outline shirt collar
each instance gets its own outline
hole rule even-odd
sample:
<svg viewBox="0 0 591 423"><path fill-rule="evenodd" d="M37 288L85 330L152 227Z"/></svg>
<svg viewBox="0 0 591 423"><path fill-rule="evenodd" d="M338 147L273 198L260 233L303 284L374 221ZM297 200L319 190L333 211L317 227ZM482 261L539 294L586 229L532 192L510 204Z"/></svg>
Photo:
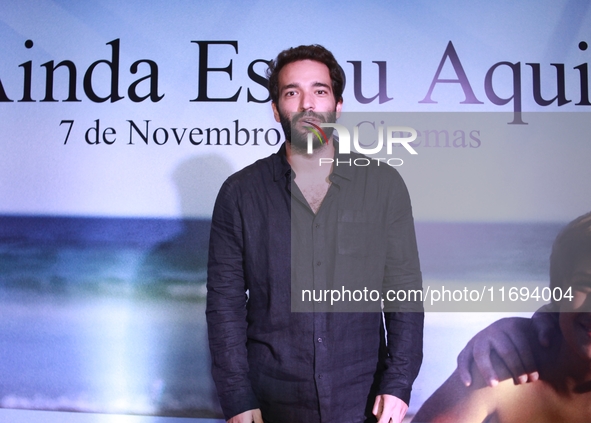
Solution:
<svg viewBox="0 0 591 423"><path fill-rule="evenodd" d="M333 170L331 176L335 175L348 180L352 180L353 178L354 166L353 161L356 157L351 154L341 154L339 151L339 143L337 138L334 138L334 145L335 151L334 155ZM348 163L351 161L351 164ZM339 163L339 165L336 164Z"/></svg>
<svg viewBox="0 0 591 423"><path fill-rule="evenodd" d="M274 181L277 181L284 177L289 175L291 172L291 168L287 160L286 153L286 146L284 142L278 151L274 156L273 165L273 175Z"/></svg>
<svg viewBox="0 0 591 423"><path fill-rule="evenodd" d="M334 175L349 180L353 179L354 166L352 161L356 158L349 154L341 154L339 151L339 147L338 138L333 139L335 149L332 175ZM274 156L273 165L273 173L274 181L277 181L283 177L288 176L292 171L286 156L286 146L284 142L278 151ZM352 164L348 164L350 160ZM339 164L337 166L337 160Z"/></svg>

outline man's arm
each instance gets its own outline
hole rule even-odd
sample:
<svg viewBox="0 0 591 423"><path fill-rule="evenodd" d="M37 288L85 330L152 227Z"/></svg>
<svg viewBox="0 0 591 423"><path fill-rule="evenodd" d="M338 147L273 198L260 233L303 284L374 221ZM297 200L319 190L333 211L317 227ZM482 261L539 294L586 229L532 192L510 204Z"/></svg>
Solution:
<svg viewBox="0 0 591 423"><path fill-rule="evenodd" d="M208 325L209 343L212 360L212 373L226 420L250 410L256 410L259 406L248 377L247 343L246 296L246 286L243 267L243 254L242 221L238 204L238 197L235 188L230 182L226 180L218 195L212 218L208 263L207 300L206 316Z"/></svg>
<svg viewBox="0 0 591 423"><path fill-rule="evenodd" d="M384 363L385 367L378 394L383 398L379 400L386 404L387 395L394 396L408 405L412 386L422 364L423 330L424 313L421 299L419 295L415 301L385 303L385 321L387 348L387 356ZM384 282L384 291L391 289L417 292L422 290L422 279L410 200L407 189L400 175L396 171L389 197L388 218L388 244Z"/></svg>
<svg viewBox="0 0 591 423"><path fill-rule="evenodd" d="M458 374L463 383L467 386L471 385L474 372L469 372L474 363L476 370L491 387L497 385L501 379L498 374L499 367L494 365L490 358L493 351L498 354L516 384L524 383L537 380L539 377L531 345L527 340L532 332L536 334L541 346L548 346L551 338L558 333L558 324L557 315L551 303L539 309L530 319L524 318L512 318L500 319L481 331L472 338L460 353L458 357Z"/></svg>

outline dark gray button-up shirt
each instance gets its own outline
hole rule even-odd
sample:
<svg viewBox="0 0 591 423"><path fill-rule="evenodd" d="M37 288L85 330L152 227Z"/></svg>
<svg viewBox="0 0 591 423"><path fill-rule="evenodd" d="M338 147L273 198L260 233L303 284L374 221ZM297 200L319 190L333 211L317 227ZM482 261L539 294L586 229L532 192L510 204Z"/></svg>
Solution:
<svg viewBox="0 0 591 423"><path fill-rule="evenodd" d="M382 285L384 289L421 289L422 284L409 197L405 185L397 171L383 163L363 167L345 164L348 159L361 156L336 156L341 162L329 177L332 183L317 214L313 213L295 184L291 184L291 172L283 146L278 152L232 175L221 188L213 214L209 255L207 317L214 378L226 419L252 408L261 408L264 420L269 422L304 423L320 422L359 423L371 418L371 410L376 394L392 394L407 402L422 359L423 314L420 304L403 305L401 311L380 313L379 302L363 304L374 312L351 311L352 301L344 301L329 308L326 302L302 301L301 289L343 289L353 291L360 287Z"/></svg>

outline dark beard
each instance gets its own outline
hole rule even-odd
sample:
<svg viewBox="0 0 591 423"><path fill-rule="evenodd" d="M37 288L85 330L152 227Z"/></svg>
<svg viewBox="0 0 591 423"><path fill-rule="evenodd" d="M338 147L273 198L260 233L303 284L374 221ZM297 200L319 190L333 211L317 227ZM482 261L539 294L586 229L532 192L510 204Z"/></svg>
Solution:
<svg viewBox="0 0 591 423"><path fill-rule="evenodd" d="M332 123L336 122L336 111L330 112L316 113L311 111L295 113L290 121L289 116L279 111L280 118L280 122L284 132L286 140L290 143L293 151L299 154L303 154L307 152L307 141L308 133L312 132L305 127L300 130L294 129L300 120L312 119L321 123ZM312 139L313 141L312 146L314 150L322 147L327 144L320 141L316 135L313 134ZM331 138L333 132L333 128L323 128L324 132L327 136L327 140Z"/></svg>

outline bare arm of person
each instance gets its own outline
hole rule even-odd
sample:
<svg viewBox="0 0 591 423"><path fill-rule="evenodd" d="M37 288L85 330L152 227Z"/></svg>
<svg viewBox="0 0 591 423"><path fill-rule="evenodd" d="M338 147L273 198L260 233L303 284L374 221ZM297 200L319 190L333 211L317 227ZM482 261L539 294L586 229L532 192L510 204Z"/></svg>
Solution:
<svg viewBox="0 0 591 423"><path fill-rule="evenodd" d="M503 364L497 354L492 354L492 364L498 368L499 374L504 381L494 387L488 386L486 382L473 366L472 371L475 376L473 382L470 386L466 386L461 379L457 368L451 375L422 406L413 419L412 423L465 423L484 422L490 416L496 413L501 403L501 398L511 398L511 391L516 386L511 382L509 371ZM503 406L512 407L505 401Z"/></svg>
<svg viewBox="0 0 591 423"><path fill-rule="evenodd" d="M532 350L531 343L527 342L528 336L532 333L536 334L540 345L548 346L552 337L558 335L558 324L557 315L552 304L548 304L539 309L531 318L507 318L498 320L481 331L472 338L458 356L458 374L462 382L467 386L471 385L474 374L470 372L473 363L480 374L489 386L496 386L501 379L498 374L498 370L491 361L491 352L495 351L509 371L509 376L518 384L534 381L539 378Z"/></svg>
<svg viewBox="0 0 591 423"><path fill-rule="evenodd" d="M494 397L487 392L495 388L484 386L476 387L476 383L468 387L464 385L460 379L457 369L446 381L422 406L412 420L415 423L467 423L482 422L491 414L495 411Z"/></svg>
<svg viewBox="0 0 591 423"><path fill-rule="evenodd" d="M532 399L538 398L539 391L531 390L535 385L528 385L516 386L511 379L511 374L497 353L493 352L490 357L493 366L497 371L501 381L496 387L491 387L477 370L474 361L471 370L474 376L471 386L466 386L461 379L457 368L451 375L422 406L413 419L412 423L467 423L499 421L508 422L536 421L536 416L531 420L527 420L527 416L531 416L532 409L539 409L540 405ZM524 405L528 405L529 407L524 409Z"/></svg>

